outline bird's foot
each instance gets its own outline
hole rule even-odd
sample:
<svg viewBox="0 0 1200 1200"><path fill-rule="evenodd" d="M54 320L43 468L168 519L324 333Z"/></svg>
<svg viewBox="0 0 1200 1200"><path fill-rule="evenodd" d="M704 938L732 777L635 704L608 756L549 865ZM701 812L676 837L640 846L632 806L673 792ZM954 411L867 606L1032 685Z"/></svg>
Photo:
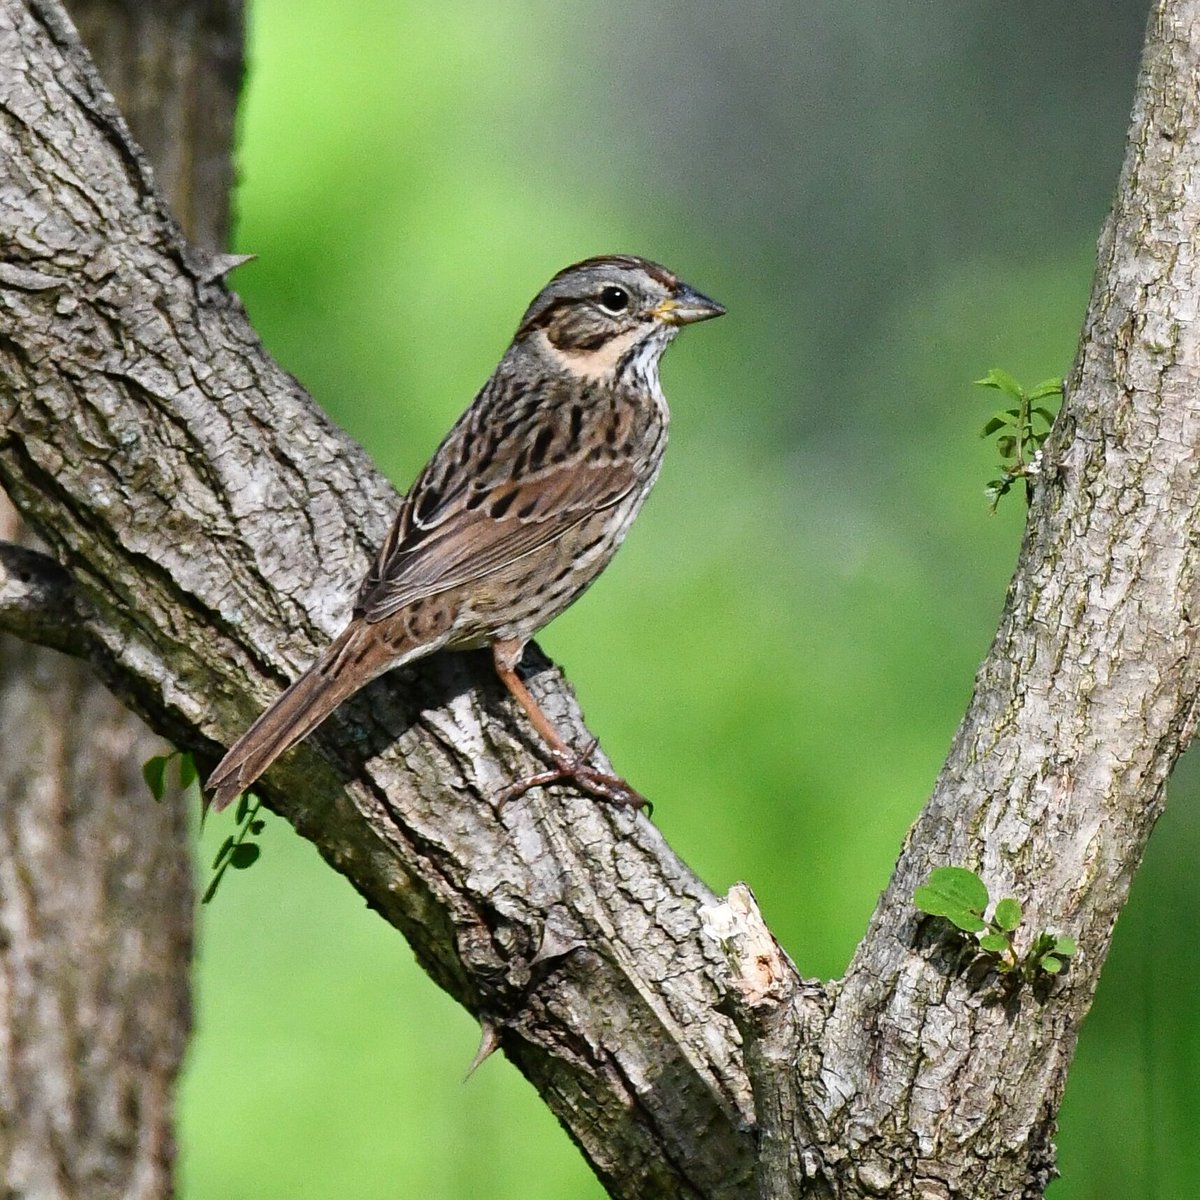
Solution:
<svg viewBox="0 0 1200 1200"><path fill-rule="evenodd" d="M555 768L531 775L500 790L496 796L497 811L502 810L507 803L534 788L565 781L573 782L579 789L607 803L636 810L645 809L649 815L653 810L652 804L621 778L588 765L590 759L598 744L598 739L593 739L581 754L552 753Z"/></svg>

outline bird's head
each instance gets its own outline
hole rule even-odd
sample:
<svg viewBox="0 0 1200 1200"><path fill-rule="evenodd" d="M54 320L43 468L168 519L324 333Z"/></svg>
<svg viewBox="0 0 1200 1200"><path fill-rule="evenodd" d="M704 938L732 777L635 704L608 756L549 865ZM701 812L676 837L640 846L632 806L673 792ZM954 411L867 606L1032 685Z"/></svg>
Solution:
<svg viewBox="0 0 1200 1200"><path fill-rule="evenodd" d="M646 373L654 369L662 352L682 326L722 315L725 307L694 290L661 265L642 258L624 255L593 257L561 270L532 302L521 321L513 345L531 348L560 362L565 368L594 379L615 378L632 368Z"/></svg>

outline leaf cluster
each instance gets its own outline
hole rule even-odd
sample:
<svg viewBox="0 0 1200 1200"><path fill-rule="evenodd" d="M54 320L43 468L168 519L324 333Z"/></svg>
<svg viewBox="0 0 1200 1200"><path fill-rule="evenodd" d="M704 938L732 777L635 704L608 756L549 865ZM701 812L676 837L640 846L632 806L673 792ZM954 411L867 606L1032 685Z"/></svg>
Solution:
<svg viewBox="0 0 1200 1200"><path fill-rule="evenodd" d="M262 846L252 839L261 834L265 823L259 812L261 804L257 796L252 793L244 793L239 799L236 811L237 830L224 840L213 861L212 867L214 874L201 899L201 903L207 904L212 900L226 871L230 868L243 871L253 865L260 857ZM152 756L143 764L142 774L155 800L161 802L165 795L168 782L168 770L173 762L178 762L178 787L184 791L197 782L198 772L192 755L185 751L176 750L167 754Z"/></svg>
<svg viewBox="0 0 1200 1200"><path fill-rule="evenodd" d="M239 798L235 813L237 828L234 833L225 838L213 860L212 867L214 873L201 899L201 904L207 904L213 899L225 874L228 869L243 870L250 868L260 857L262 847L258 842L247 839L256 838L262 831L266 822L260 815L261 802L258 796L252 792L245 792Z"/></svg>
<svg viewBox="0 0 1200 1200"><path fill-rule="evenodd" d="M988 482L986 490L994 512L1002 496L1006 495L1019 480L1024 480L1027 506L1032 502L1033 484L1040 470L1041 451L1055 420L1056 412L1037 402L1056 397L1062 399L1064 383L1062 378L1047 379L1030 389L1024 388L1013 376L998 368L991 368L983 378L975 381L976 386L997 390L1016 402L1014 407L997 410L981 430L981 438L995 437L997 449L1002 459L999 477Z"/></svg>
<svg viewBox="0 0 1200 1200"><path fill-rule="evenodd" d="M990 903L988 889L981 878L969 869L952 866L933 869L926 883L914 891L913 903L922 912L946 919L958 930L974 961L983 961L997 972L1018 982L1033 983L1041 977L1059 975L1077 951L1075 939L1043 930L1033 937L1023 954L1019 952L1016 943L1023 916L1021 904L1015 898L1005 897L996 902L990 916L986 916Z"/></svg>
<svg viewBox="0 0 1200 1200"><path fill-rule="evenodd" d="M143 777L155 801L162 802L166 791L168 769L173 761L178 763L178 785L181 790L186 790L197 781L198 772L190 752L175 750L168 754L152 756L143 764L142 771Z"/></svg>

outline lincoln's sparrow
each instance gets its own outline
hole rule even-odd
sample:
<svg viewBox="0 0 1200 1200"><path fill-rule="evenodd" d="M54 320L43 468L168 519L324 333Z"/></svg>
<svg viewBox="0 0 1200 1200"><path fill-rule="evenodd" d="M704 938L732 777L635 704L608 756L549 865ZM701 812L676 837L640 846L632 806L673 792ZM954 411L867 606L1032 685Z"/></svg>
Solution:
<svg viewBox="0 0 1200 1200"><path fill-rule="evenodd" d="M587 765L590 750L573 754L516 674L527 641L587 589L616 551L659 473L667 436L668 408L659 383L659 358L681 326L721 315L725 310L658 265L632 255L591 258L559 272L532 302L498 367L416 480L362 586L350 622L319 660L278 698L234 745L207 781L214 809L222 809L351 694L388 669L444 649L491 647L498 675L548 745L555 769L514 784L503 795L516 795L530 786L565 778L609 802L640 807L644 800L621 779Z"/></svg>

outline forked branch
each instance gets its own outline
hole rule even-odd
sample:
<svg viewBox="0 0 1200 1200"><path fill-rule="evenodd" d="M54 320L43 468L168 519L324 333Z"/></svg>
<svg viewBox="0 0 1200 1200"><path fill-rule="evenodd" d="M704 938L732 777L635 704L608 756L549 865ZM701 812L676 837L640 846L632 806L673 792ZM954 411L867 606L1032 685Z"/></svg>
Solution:
<svg viewBox="0 0 1200 1200"><path fill-rule="evenodd" d="M266 778L265 795L411 943L430 974L483 1021L568 1126L614 1196L1037 1196L1053 1165L1050 1137L1074 1041L1173 762L1192 734L1197 689L1195 516L1200 505L1200 353L1194 321L1200 134L1194 79L1200 66L1200 0L1161 0L1150 27L1126 167L1107 229L1084 337L999 631L944 770L845 978L829 990L803 984L780 954L768 989L752 997L729 986L739 944L704 934L716 902L644 818L565 793L531 793L498 813L487 800L500 783L538 768L522 722L482 662L448 655L376 684ZM86 646L118 692L170 738L210 760L340 627L352 590L397 506L393 490L263 351L234 296L187 250L156 197L140 157L53 2L0 1L0 301L6 316L0 336L0 479L73 577ZM1075 935L1082 950L1063 983L1007 996L956 969L954 955L910 903L931 865L965 864L1021 899L1032 923ZM531 684L540 703L583 745L587 739L567 684L547 668Z"/></svg>

